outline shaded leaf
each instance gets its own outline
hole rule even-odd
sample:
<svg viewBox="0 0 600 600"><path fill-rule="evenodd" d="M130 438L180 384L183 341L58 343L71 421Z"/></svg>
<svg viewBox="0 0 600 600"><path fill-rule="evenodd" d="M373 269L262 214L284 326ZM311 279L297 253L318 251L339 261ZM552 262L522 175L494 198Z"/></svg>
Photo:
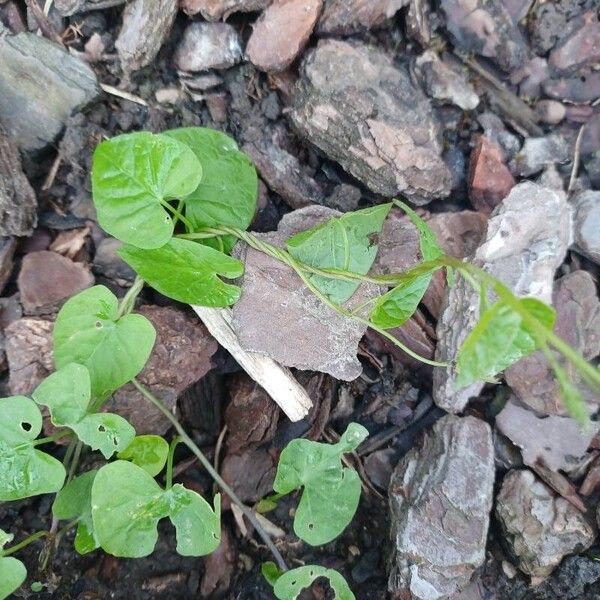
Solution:
<svg viewBox="0 0 600 600"><path fill-rule="evenodd" d="M126 449L118 453L118 458L125 460L129 460L146 471L150 476L154 477L162 471L166 463L169 450L169 445L167 441L160 436L154 435L141 435L135 437Z"/></svg>
<svg viewBox="0 0 600 600"><path fill-rule="evenodd" d="M137 558L149 555L154 549L158 538L157 525L162 518L169 517L176 527L178 550L187 555L198 556L212 552L220 544L220 500L216 496L214 512L202 497L178 484L164 491L146 471L130 462L120 460L102 467L95 478L92 488L92 519L97 538L103 550L118 557Z"/></svg>
<svg viewBox="0 0 600 600"><path fill-rule="evenodd" d="M42 417L39 409L33 401L23 396L16 396L0 400L0 501L13 501L41 494L56 492L62 487L66 474L62 463L45 453L35 449L34 442L42 428Z"/></svg>
<svg viewBox="0 0 600 600"><path fill-rule="evenodd" d="M367 274L375 259L377 252L377 237L390 210L392 204L384 204L344 214L296 235L287 240L287 249L294 258L312 267L339 269L361 274ZM332 301L339 304L346 302L354 293L359 286L358 282L344 281L311 274L309 278L312 284Z"/></svg>
<svg viewBox="0 0 600 600"><path fill-rule="evenodd" d="M161 248L153 250L142 250L128 245L119 250L120 255L148 284L164 295L187 304L216 307L224 307L234 304L240 296L240 287L222 282L220 276L230 279L237 278L243 274L243 263L212 248L187 240L174 238Z"/></svg>
<svg viewBox="0 0 600 600"><path fill-rule="evenodd" d="M275 596L280 600L294 600L298 598L302 590L309 587L315 580L321 577L327 578L330 586L334 593L335 600L355 600L355 597L342 575L335 570L313 565L306 565L283 573L276 581L274 587Z"/></svg>
<svg viewBox="0 0 600 600"><path fill-rule="evenodd" d="M26 568L20 560L12 557L4 557L0 556L0 600L6 599L22 585L26 578L27 574ZM14 536L5 532L0 529L0 551L7 543L11 542Z"/></svg>
<svg viewBox="0 0 600 600"><path fill-rule="evenodd" d="M140 132L117 136L98 145L93 155L92 176L92 191L99 225L117 239L141 248L157 248L163 245L172 237L174 228L173 220L164 207L165 202L171 199L184 197L195 190L202 178L202 167L193 152L185 145L172 138L147 132Z"/></svg>
<svg viewBox="0 0 600 600"><path fill-rule="evenodd" d="M139 314L131 314L118 318L118 301L115 295L105 286L94 286L78 294L67 301L58 314L53 332L54 342L54 357L57 368L61 368L70 363L78 363L87 367L90 376L93 398L103 399L137 375L142 369L150 356L156 335L154 328L148 319Z"/></svg>
<svg viewBox="0 0 600 600"><path fill-rule="evenodd" d="M115 453L127 448L135 436L135 429L122 416L112 413L97 413L87 415L78 423L71 426L81 441L87 444L94 450L99 450L107 460Z"/></svg>
<svg viewBox="0 0 600 600"><path fill-rule="evenodd" d="M287 494L303 486L303 493L294 520L294 531L302 539L313 546L329 542L340 534L349 523L357 509L361 490L360 481L356 472L343 466L341 460L343 454L354 450L369 434L364 427L352 422L337 444L325 444L302 439L292 440L282 452L280 458L273 488L277 493Z"/></svg>

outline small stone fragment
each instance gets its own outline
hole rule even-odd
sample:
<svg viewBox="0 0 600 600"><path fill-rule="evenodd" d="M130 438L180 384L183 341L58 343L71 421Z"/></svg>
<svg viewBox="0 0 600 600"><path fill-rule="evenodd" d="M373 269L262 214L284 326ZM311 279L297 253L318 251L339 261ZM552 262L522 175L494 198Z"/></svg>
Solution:
<svg viewBox="0 0 600 600"><path fill-rule="evenodd" d="M582 354L586 360L591 360L600 354L600 301L597 295L595 281L589 272L577 270L557 280L554 287L553 304L557 312L555 330L556 334ZM507 369L505 373L506 382L525 405L542 414L566 414L560 389L554 373L541 350L529 356L525 357ZM557 354L556 358L566 371L569 378L581 392L583 398L595 408L598 402L598 395L585 385L574 367Z"/></svg>
<svg viewBox="0 0 600 600"><path fill-rule="evenodd" d="M526 139L522 148L510 163L510 167L513 173L522 177L528 177L538 173L546 166L565 163L570 160L572 153L570 145L564 136L557 134L552 134L544 137L531 137Z"/></svg>
<svg viewBox="0 0 600 600"><path fill-rule="evenodd" d="M596 64L600 61L600 24L596 11L590 11L583 16L584 22L583 26L578 29L558 47L557 47L550 53L549 62L550 66L560 72L569 72L585 66L592 66Z"/></svg>
<svg viewBox="0 0 600 600"><path fill-rule="evenodd" d="M174 55L174 63L179 70L193 72L228 68L240 62L242 57L242 52L237 31L230 25L226 23L214 23L194 22L187 27Z"/></svg>
<svg viewBox="0 0 600 600"><path fill-rule="evenodd" d="M582 552L593 544L595 536L594 531L581 512L563 498L557 496L528 470L512 470L505 477L496 503L496 514L506 534L505 542L518 562L519 569L525 573L534 577L547 577L566 555Z"/></svg>
<svg viewBox="0 0 600 600"><path fill-rule="evenodd" d="M342 380L352 380L360 375L362 368L356 356L358 345L366 329L362 324L341 315L321 302L304 284L289 267L279 261L251 248L243 248L241 252L245 259L245 272L241 284L242 290L241 299L233 306L233 325L242 346L246 351L257 352L269 356L283 365L300 369L322 371ZM277 231L266 234L255 234L261 239L283 248L286 240L293 235L341 214L322 206L309 206L287 214L281 219ZM377 286L361 286L347 304L348 309L364 302L376 293Z"/></svg>
<svg viewBox="0 0 600 600"><path fill-rule="evenodd" d="M157 337L152 353L146 365L138 377L141 383L149 388L151 392L160 398L170 410L175 411L178 397L189 387L203 377L212 367L212 355L218 350L218 345L198 318L178 308L147 305L140 308L137 312L147 317L156 329ZM106 404L106 410L116 412L127 418L134 427L138 435L148 433L163 435L171 425L169 420L156 408L147 401L130 383L116 392Z"/></svg>
<svg viewBox="0 0 600 600"><path fill-rule="evenodd" d="M25 314L30 315L48 314L57 310L68 298L93 285L94 277L86 267L54 252L46 251L28 253L23 259L17 282Z"/></svg>
<svg viewBox="0 0 600 600"><path fill-rule="evenodd" d="M600 427L599 423L593 423L587 432L582 431L580 425L572 418L551 415L544 418L537 417L533 412L519 406L513 400L509 400L503 409L496 417L495 422L500 431L521 449L523 460L526 465L534 466L539 459L549 468L555 471L562 470L568 472L579 465L581 457L585 454L593 438Z"/></svg>
<svg viewBox="0 0 600 600"><path fill-rule="evenodd" d="M86 244L91 232L90 227L86 227L70 229L60 232L50 245L48 249L77 262L82 262L87 259Z"/></svg>
<svg viewBox="0 0 600 600"><path fill-rule="evenodd" d="M574 240L577 251L598 264L600 264L600 191L586 191L579 194L573 199L574 213Z"/></svg>
<svg viewBox="0 0 600 600"><path fill-rule="evenodd" d="M410 0L325 0L323 11L317 26L317 33L321 34L346 35L379 27L394 16L399 9L409 4Z"/></svg>
<svg viewBox="0 0 600 600"><path fill-rule="evenodd" d="M392 476L389 490L393 552L388 590L414 599L429 600L446 598L466 588L473 573L485 561L485 548L493 495L494 471L494 453L491 431L487 423L473 417L459 417L448 415L438 421L419 446L412 449L398 464Z"/></svg>
<svg viewBox="0 0 600 600"><path fill-rule="evenodd" d="M561 122L566 115L566 107L560 102L553 100L542 100L537 102L535 109L536 114L537 114L542 122L550 124L557 124Z"/></svg>
<svg viewBox="0 0 600 600"><path fill-rule="evenodd" d="M7 133L0 123L0 236L26 236L31 234L37 222L37 202L35 193L22 169L20 154L16 146L8 137Z"/></svg>
<svg viewBox="0 0 600 600"><path fill-rule="evenodd" d="M567 78L554 79L544 82L543 87L543 91L547 96L561 100L577 103L591 102L600 97L600 72L596 71L588 71L581 75Z"/></svg>
<svg viewBox="0 0 600 600"><path fill-rule="evenodd" d="M64 51L59 45L35 34L23 33L13 36L0 36L0 98L0 119L9 137L22 151L35 151L44 147L58 136L72 112L91 102L99 93L96 75L84 62Z"/></svg>
<svg viewBox="0 0 600 600"><path fill-rule="evenodd" d="M124 9L122 18L123 23L115 44L124 71L131 72L138 70L148 65L153 61L170 32L177 12L178 0L130 0Z"/></svg>
<svg viewBox="0 0 600 600"><path fill-rule="evenodd" d="M29 395L53 369L52 348L52 336L53 322L36 318L21 318L11 323L5 330L6 342L6 352L9 369L9 388L12 395Z"/></svg>
<svg viewBox="0 0 600 600"><path fill-rule="evenodd" d="M228 454L223 461L220 474L243 502L254 503L271 493L276 471L276 464L274 458L263 448L248 450L240 455L234 454ZM231 503L227 497L224 502L225 508Z"/></svg>
<svg viewBox="0 0 600 600"><path fill-rule="evenodd" d="M518 296L530 296L547 303L551 302L554 273L564 259L569 242L570 212L563 193L528 182L522 182L514 187L509 194L493 212L488 223L485 239L475 252L472 260L493 276L501 280ZM443 311L437 327L438 343L436 351L436 360L453 362L462 344L479 319L479 295L462 277L448 292ZM483 382L477 382L464 389L456 390L456 372L453 366L446 369L440 368L434 370L433 381L433 397L437 405L450 412L461 412L470 398L478 395L483 388Z"/></svg>
<svg viewBox="0 0 600 600"><path fill-rule="evenodd" d="M65 17L80 13L103 9L124 4L126 0L54 0L54 5L60 14Z"/></svg>
<svg viewBox="0 0 600 600"><path fill-rule="evenodd" d="M504 154L501 148L482 135L477 138L476 144L471 154L469 170L469 198L474 208L489 215L492 211L508 194L516 183L506 164Z"/></svg>
<svg viewBox="0 0 600 600"><path fill-rule="evenodd" d="M279 72L285 70L299 55L306 45L321 12L324 0L276 0L266 9L255 24L246 48L246 53L249 59L258 69L269 72Z"/></svg>
<svg viewBox="0 0 600 600"><path fill-rule="evenodd" d="M131 267L121 259L117 252L123 245L124 243L114 238L105 238L99 244L96 251L93 262L93 269L94 273L101 275L116 282L119 285L124 287L135 279L135 273Z"/></svg>
<svg viewBox="0 0 600 600"><path fill-rule="evenodd" d="M180 7L187 15L193 15L201 13L204 18L209 21L217 21L222 19L226 19L232 14L236 12L249 12L262 10L268 6L272 0L180 0Z"/></svg>
<svg viewBox="0 0 600 600"><path fill-rule="evenodd" d="M396 65L382 52L366 45L329 39L320 41L316 48L309 53L303 63L301 77L295 89L291 118L299 134L320 149L374 192L391 198L402 192L414 203L422 204L449 194L452 180L450 172L441 157L440 129L427 98L411 81L406 71Z"/></svg>
<svg viewBox="0 0 600 600"><path fill-rule="evenodd" d="M527 55L527 46L522 35L507 9L503 0L441 0L441 7L446 16L448 30L451 35L456 46L465 52L474 52L480 55L492 59L503 71L510 71L519 67L523 64Z"/></svg>
<svg viewBox="0 0 600 600"><path fill-rule="evenodd" d="M443 102L448 102L456 105L464 110L473 110L479 105L479 98L465 74L455 65L443 60L433 50L428 50L416 59L416 66L425 89L429 96Z"/></svg>

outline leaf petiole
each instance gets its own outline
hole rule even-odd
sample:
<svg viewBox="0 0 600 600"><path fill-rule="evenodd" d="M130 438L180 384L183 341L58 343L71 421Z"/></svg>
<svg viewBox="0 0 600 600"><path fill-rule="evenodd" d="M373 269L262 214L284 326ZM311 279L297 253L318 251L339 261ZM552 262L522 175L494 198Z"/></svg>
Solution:
<svg viewBox="0 0 600 600"><path fill-rule="evenodd" d="M184 440L179 436L175 436L171 442L169 448L169 452L167 457L166 476L166 489L172 488L173 476L173 466L174 456L175 450L178 444Z"/></svg>

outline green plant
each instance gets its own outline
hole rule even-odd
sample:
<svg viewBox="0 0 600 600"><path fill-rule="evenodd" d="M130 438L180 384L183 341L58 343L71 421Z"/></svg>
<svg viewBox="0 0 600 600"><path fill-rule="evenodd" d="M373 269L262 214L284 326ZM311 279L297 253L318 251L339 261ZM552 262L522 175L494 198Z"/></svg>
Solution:
<svg viewBox="0 0 600 600"><path fill-rule="evenodd" d="M491 381L507 366L538 349L544 350L562 388L566 407L583 425L587 422L586 406L555 355L555 350L578 369L587 384L600 391L600 372L553 333L555 311L537 300L517 297L502 283L472 264L445 255L425 222L405 204L397 201L349 213L291 237L285 250L266 243L246 231L256 210L257 177L254 168L229 137L210 129L188 128L158 134L142 133L122 135L99 144L94 155L92 185L100 225L125 244L119 254L139 273L134 285L120 301L104 286L95 286L69 299L58 314L54 330L54 355L57 371L44 380L29 398L19 396L0 400L0 500L16 500L41 494L57 493L52 509L55 522L49 531L40 531L0 553L0 599L11 593L25 578L24 566L8 556L40 538L54 539L76 526L75 549L82 554L100 548L119 557L139 557L152 553L157 539L157 522L167 517L175 527L178 553L197 557L214 551L220 540L220 496L210 502L173 481L173 454L178 443L184 444L252 523L278 564L265 566L264 572L279 599L297 598L302 588L324 575L340 600L355 598L338 572L311 565L288 571L283 558L254 515L221 478L172 413L136 379L151 353L155 338L154 327L143 316L131 313L145 283L173 299L191 304L222 307L236 303L241 289L231 281L243 274L244 264L228 254L237 239L289 266L321 301L346 317L370 326L415 358L434 366L449 366L418 356L387 331L403 324L415 312L435 272L445 268L449 285L460 275L480 293L481 317L455 358L459 387L478 380ZM355 449L368 433L359 425L351 424L336 445L294 439L282 453L272 496L261 504L270 506L281 496L303 488L293 527L297 535L311 545L325 543L339 535L352 519L361 496L358 473L342 465L342 455ZM377 237L393 204L404 210L419 232L423 262L402 274L368 276L377 252ZM170 420L177 434L170 444L160 436L137 436L129 423L118 415L102 411L107 398L129 381ZM382 295L350 311L345 304L361 284L368 281L389 289ZM79 474L80 455L87 447L101 452L107 464ZM60 440L68 443L62 463L37 447ZM38 404L48 409L55 432L39 439L43 421ZM11 538L2 532L0 542L5 545Z"/></svg>

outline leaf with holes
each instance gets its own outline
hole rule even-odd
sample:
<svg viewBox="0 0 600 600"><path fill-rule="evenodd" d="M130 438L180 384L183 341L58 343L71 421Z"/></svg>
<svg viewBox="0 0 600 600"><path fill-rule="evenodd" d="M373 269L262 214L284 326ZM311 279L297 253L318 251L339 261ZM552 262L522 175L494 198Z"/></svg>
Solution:
<svg viewBox="0 0 600 600"><path fill-rule="evenodd" d="M186 216L196 228L225 225L245 229L250 225L256 211L258 180L256 170L246 155L238 150L235 140L220 131L199 127L187 127L167 131L163 134L174 138L189 147L194 153L203 167L203 176L197 188L184 198L186 212ZM229 251L235 242L235 238L227 236L223 238L225 245L225 251ZM205 240L204 243L216 247L213 240Z"/></svg>
<svg viewBox="0 0 600 600"><path fill-rule="evenodd" d="M37 495L56 492L62 487L66 474L62 463L45 453L35 449L35 440L42 430L42 416L38 407L32 400L23 396L16 396L0 400L0 501L13 501Z"/></svg>
<svg viewBox="0 0 600 600"><path fill-rule="evenodd" d="M168 200L186 197L196 189L202 178L202 167L193 152L185 145L170 137L146 132L118 135L98 145L93 155L92 174L92 194L97 213L98 222L103 229L121 241L143 248L159 248L171 239L174 229L174 223L168 205Z"/></svg>
<svg viewBox="0 0 600 600"><path fill-rule="evenodd" d="M338 536L350 522L356 511L360 499L361 485L356 471L343 466L341 459L343 454L355 450L368 434L367 430L359 424L351 423L337 444L325 444L302 439L293 439L281 453L273 488L277 493L287 494L303 486L303 493L294 518L294 530L297 536L313 546L326 543Z"/></svg>
<svg viewBox="0 0 600 600"><path fill-rule="evenodd" d="M0 600L6 599L18 589L22 585L26 578L27 574L26 566L19 560L12 557L4 557L0 555ZM7 533L0 529L0 552L5 545L13 540L13 535Z"/></svg>
<svg viewBox="0 0 600 600"><path fill-rule="evenodd" d="M458 353L457 364L458 376L456 382L457 389L465 387L476 381L490 381L496 375L521 358L530 354L539 349L540 345L534 334L516 310L507 302L500 300L495 303L482 314L478 323L465 340ZM552 331L556 316L554 309L533 298L524 298L518 300L522 308L537 319L539 323L549 331Z"/></svg>
<svg viewBox="0 0 600 600"><path fill-rule="evenodd" d="M340 217L331 219L325 223L295 235L287 240L287 249L294 258L312 267L340 269L365 275L370 270L377 253L377 238L392 205L384 204L344 214ZM311 274L308 278L317 289L335 303L342 304L350 298L359 286L358 282L344 281Z"/></svg>
<svg viewBox="0 0 600 600"><path fill-rule="evenodd" d="M150 475L154 477L160 473L166 464L169 450L169 443L163 438L156 435L141 435L134 438L127 448L118 453L118 458L131 461L136 465L142 468Z"/></svg>
<svg viewBox="0 0 600 600"><path fill-rule="evenodd" d="M148 556L154 550L158 537L157 527L160 519L169 517L176 529L178 553L191 556L201 556L213 551L220 545L220 496L215 496L215 510L198 494L178 484L165 491L144 469L126 461L119 460L102 467L97 474L92 487L92 518L95 532L102 549L116 557L137 558Z"/></svg>
<svg viewBox="0 0 600 600"><path fill-rule="evenodd" d="M58 493L52 507L53 516L57 519L68 521L78 520L77 530L74 542L75 548L79 554L86 554L98 548L99 545L94 533L91 511L91 493L93 482L98 470L92 470L74 478Z"/></svg>
<svg viewBox="0 0 600 600"><path fill-rule="evenodd" d="M135 436L135 430L123 417L110 413L88 413L91 399L91 384L88 368L76 363L70 363L49 376L38 386L32 395L35 402L49 407L52 423L57 426L65 426L71 428L83 443L87 444L94 450L100 450L106 459L110 458L114 453L126 449Z"/></svg>
<svg viewBox="0 0 600 600"><path fill-rule="evenodd" d="M215 307L223 307L233 305L240 297L240 287L223 282L221 277L232 279L243 275L243 263L238 260L207 246L188 240L173 238L168 244L157 250L142 250L129 245L119 249L119 255L151 286L164 295L187 304Z"/></svg>
<svg viewBox="0 0 600 600"><path fill-rule="evenodd" d="M307 565L286 572L280 575L275 582L273 591L278 600L295 600L300 597L302 590L309 588L315 580L322 577L327 578L332 591L334 592L336 600L355 600L354 594L341 574L335 570L313 565Z"/></svg>
<svg viewBox="0 0 600 600"><path fill-rule="evenodd" d="M118 298L105 286L95 286L79 293L66 302L58 314L54 329L54 357L57 368L63 367L70 363L79 363L88 368L91 381L92 394L95 399L103 399L137 375L142 369L150 356L156 335L154 328L149 320L142 315L132 314L118 317Z"/></svg>

